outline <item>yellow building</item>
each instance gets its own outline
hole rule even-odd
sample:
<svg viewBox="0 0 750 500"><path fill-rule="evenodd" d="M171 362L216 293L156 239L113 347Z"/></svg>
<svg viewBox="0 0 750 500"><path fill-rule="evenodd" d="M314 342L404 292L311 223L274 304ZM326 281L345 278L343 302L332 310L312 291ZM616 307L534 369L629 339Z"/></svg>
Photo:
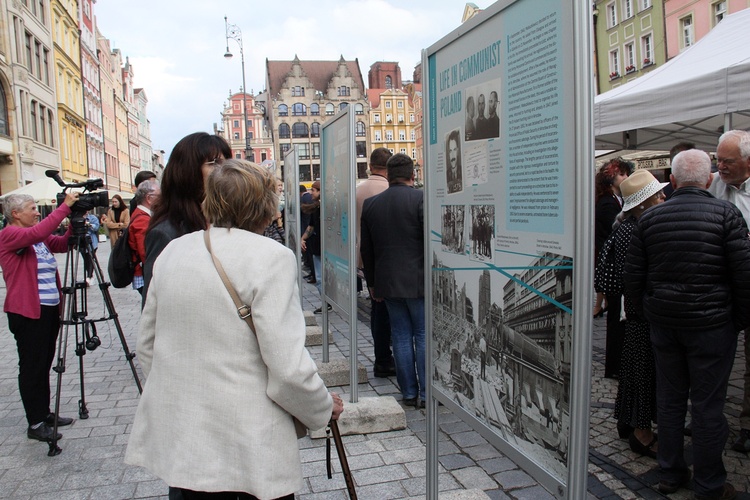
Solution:
<svg viewBox="0 0 750 500"><path fill-rule="evenodd" d="M370 87L367 92L369 106L370 140L372 149L384 147L395 153L405 154L416 160L417 156L415 127L417 123L414 107L409 93L402 89L400 66L395 62L376 62L371 66L368 76Z"/></svg>
<svg viewBox="0 0 750 500"><path fill-rule="evenodd" d="M58 107L58 125L62 175L65 180L77 182L87 179L88 173L86 154L85 120L84 115L80 61L78 17L76 0L52 0L51 5L54 49L55 73Z"/></svg>

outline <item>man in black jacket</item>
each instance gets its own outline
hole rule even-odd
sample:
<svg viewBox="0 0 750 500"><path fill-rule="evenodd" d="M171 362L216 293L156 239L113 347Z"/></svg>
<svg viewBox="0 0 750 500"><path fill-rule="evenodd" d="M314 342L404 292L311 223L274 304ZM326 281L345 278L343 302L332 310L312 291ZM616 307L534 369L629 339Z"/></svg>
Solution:
<svg viewBox="0 0 750 500"><path fill-rule="evenodd" d="M397 379L405 405L417 407L419 397L423 408L426 388L425 366L424 269L423 192L414 188L413 160L405 154L395 154L386 163L389 188L380 194L365 200L362 211L360 249L366 279L372 297L385 299L391 325L391 336Z"/></svg>
<svg viewBox="0 0 750 500"><path fill-rule="evenodd" d="M699 149L678 153L674 160L670 179L676 189L670 200L646 211L641 217L632 237L624 270L625 287L637 310L651 324L651 340L655 356L659 429L658 459L661 471L660 493L673 493L689 482L690 476L684 457L683 429L689 396L692 403L694 484L695 499L733 498L736 493L732 485L728 483L721 455L728 436L728 426L723 413L728 381L737 347L737 332L750 323L750 243L747 225L740 211L731 203L717 199L706 190L711 182L710 157Z"/></svg>

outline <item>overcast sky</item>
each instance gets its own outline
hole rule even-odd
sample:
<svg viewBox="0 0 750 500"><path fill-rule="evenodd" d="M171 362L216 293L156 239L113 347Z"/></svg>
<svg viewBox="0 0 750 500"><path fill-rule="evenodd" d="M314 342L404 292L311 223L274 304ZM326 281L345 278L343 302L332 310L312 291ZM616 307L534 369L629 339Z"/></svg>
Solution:
<svg viewBox="0 0 750 500"><path fill-rule="evenodd" d="M265 60L292 60L296 54L301 60L338 60L342 54L347 61L358 58L365 84L370 65L379 60L400 62L403 80L411 80L414 67L420 60L422 51L459 26L466 2L461 0L274 0L98 0L94 7L99 29L124 56L128 56L134 69L135 86L144 88L149 102L147 108L153 147L168 152L181 137L196 131L212 131L230 91L237 92L242 84L241 64L238 44L230 39L229 48L235 57L228 59L223 58L226 48L224 17L241 29L244 48L247 91L259 92L265 88ZM492 1L474 1L481 8L486 8Z"/></svg>

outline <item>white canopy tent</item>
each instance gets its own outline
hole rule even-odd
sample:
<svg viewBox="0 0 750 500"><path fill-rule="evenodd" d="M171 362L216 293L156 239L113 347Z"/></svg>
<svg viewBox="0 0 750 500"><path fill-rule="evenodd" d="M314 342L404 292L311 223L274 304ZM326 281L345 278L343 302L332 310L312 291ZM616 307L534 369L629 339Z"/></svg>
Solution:
<svg viewBox="0 0 750 500"><path fill-rule="evenodd" d="M49 206L56 206L56 195L62 191L62 187L57 182L51 178L44 177L23 186L0 196L0 201L4 200L8 195L15 194L26 194L32 196L38 205Z"/></svg>
<svg viewBox="0 0 750 500"><path fill-rule="evenodd" d="M691 141L699 148L713 151L723 130L738 129L750 130L750 8L726 17L700 41L660 67L636 79L596 97L594 109L594 127L597 149L668 150L679 141Z"/></svg>

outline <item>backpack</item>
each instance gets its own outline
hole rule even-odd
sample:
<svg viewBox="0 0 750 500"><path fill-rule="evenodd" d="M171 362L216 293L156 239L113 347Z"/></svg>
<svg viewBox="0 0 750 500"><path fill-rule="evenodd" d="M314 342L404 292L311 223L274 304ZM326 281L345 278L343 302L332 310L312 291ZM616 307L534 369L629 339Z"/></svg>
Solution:
<svg viewBox="0 0 750 500"><path fill-rule="evenodd" d="M115 288L124 288L132 283L136 267L139 263L138 259L128 243L129 230L129 226L122 230L122 233L115 243L109 256L108 267L109 280Z"/></svg>

